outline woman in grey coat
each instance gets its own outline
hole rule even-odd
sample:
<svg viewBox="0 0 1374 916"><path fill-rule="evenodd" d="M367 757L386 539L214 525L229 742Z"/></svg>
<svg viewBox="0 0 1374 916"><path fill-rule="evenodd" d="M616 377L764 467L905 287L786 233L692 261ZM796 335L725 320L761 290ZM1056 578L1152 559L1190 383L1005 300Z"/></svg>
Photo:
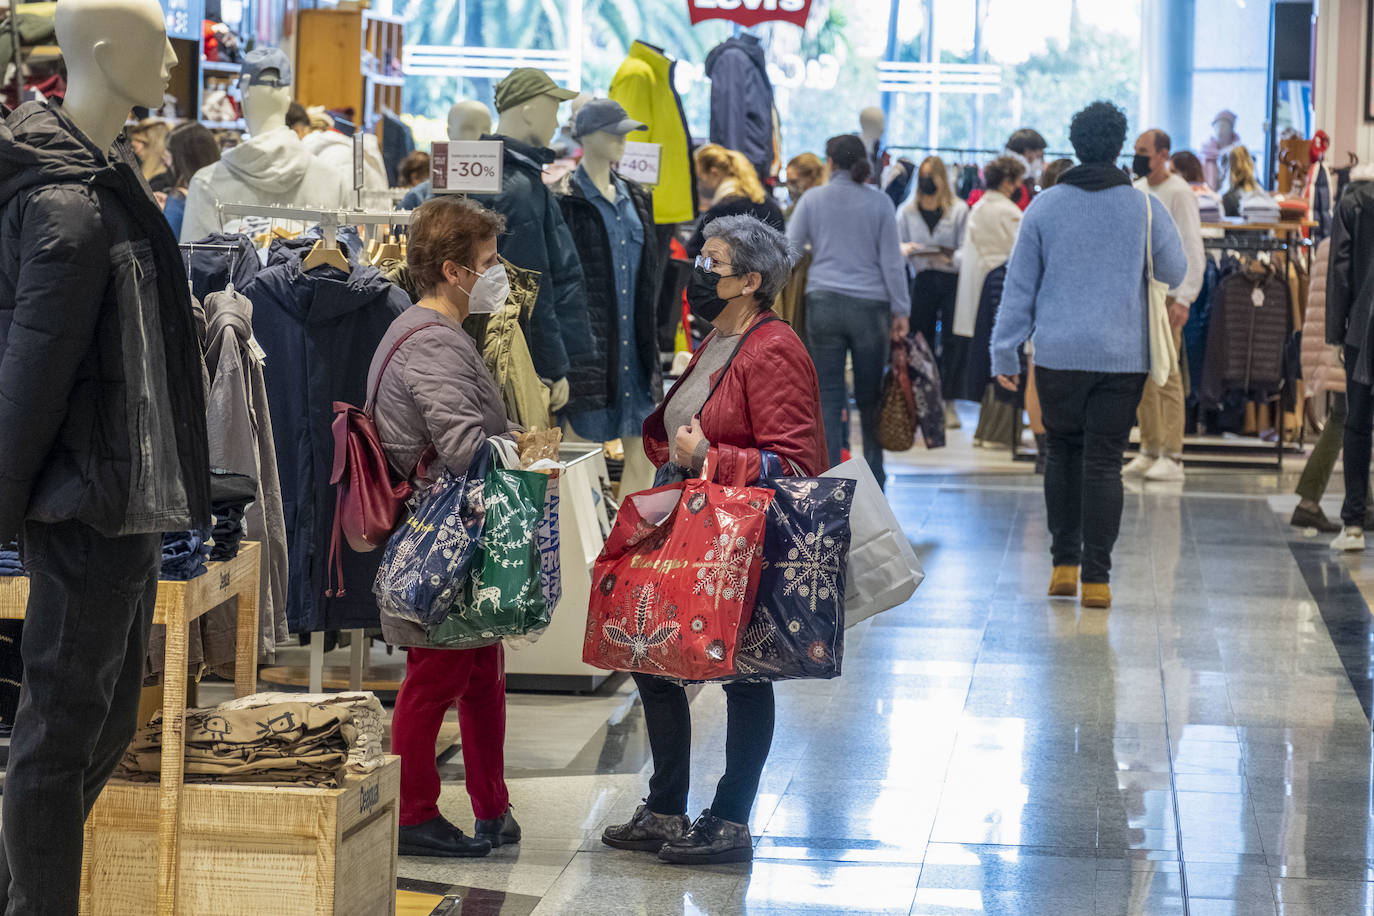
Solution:
<svg viewBox="0 0 1374 916"><path fill-rule="evenodd" d="M510 427L501 397L462 321L470 314L490 314L506 302L510 284L497 254L497 238L506 228L503 216L456 197L436 197L417 209L410 225L408 263L421 299L395 319L376 351L369 374L369 390L376 389L373 419L393 470L423 490L445 469L464 476L487 437L508 434ZM439 857L484 857L493 847L520 841L520 829L512 815L504 776L505 694L503 646L498 639L490 646L463 650L408 648L406 675L396 701L392 729L392 748L402 758L400 854ZM445 712L456 704L459 711L466 782L476 818L474 837L468 837L439 812L440 782L434 750Z"/></svg>

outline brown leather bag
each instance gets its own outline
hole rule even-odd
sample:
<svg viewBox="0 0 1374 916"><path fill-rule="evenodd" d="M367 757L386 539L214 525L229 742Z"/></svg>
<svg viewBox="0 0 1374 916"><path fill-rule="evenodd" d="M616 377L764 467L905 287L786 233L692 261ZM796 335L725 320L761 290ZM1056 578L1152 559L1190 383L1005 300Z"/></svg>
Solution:
<svg viewBox="0 0 1374 916"><path fill-rule="evenodd" d="M411 329L398 338L385 357L364 410L343 402L333 402L335 416L332 426L335 450L330 483L335 487L336 502L329 553L330 585L326 592L329 597L343 596L341 543L344 539L355 552L370 552L385 544L395 529L402 506L412 495L413 489L409 479L395 482L372 415L377 394L389 363L400 347L413 333L431 327L446 327L442 322L428 322ZM416 469L422 476L435 452L432 443L422 455Z"/></svg>
<svg viewBox="0 0 1374 916"><path fill-rule="evenodd" d="M882 386L878 427L878 437L883 449L891 451L905 451L914 447L917 427L917 405L908 370L906 345L895 342L891 349L891 361L885 373Z"/></svg>

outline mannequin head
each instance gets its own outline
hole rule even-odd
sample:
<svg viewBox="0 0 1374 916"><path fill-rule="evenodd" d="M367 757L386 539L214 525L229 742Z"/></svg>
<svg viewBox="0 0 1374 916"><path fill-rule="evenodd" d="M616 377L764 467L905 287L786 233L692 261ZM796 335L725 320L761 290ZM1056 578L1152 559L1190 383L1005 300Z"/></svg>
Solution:
<svg viewBox="0 0 1374 916"><path fill-rule="evenodd" d="M496 108L499 114L498 132L517 141L540 147L548 147L558 129L558 110L561 103L575 98L577 93L558 86L548 74L535 68L517 68L498 84L494 92Z"/></svg>
<svg viewBox="0 0 1374 916"><path fill-rule="evenodd" d="M286 115L292 101L289 87L277 87L266 85L251 85L243 88L242 101L244 116L250 135L255 137L274 129L286 126Z"/></svg>
<svg viewBox="0 0 1374 916"><path fill-rule="evenodd" d="M561 100L544 93L500 114L498 133L537 147L545 147L550 143L558 128L558 111Z"/></svg>
<svg viewBox="0 0 1374 916"><path fill-rule="evenodd" d="M859 116L862 135L869 145L881 137L885 131L886 121L883 110L875 105L863 109Z"/></svg>
<svg viewBox="0 0 1374 916"><path fill-rule="evenodd" d="M491 132L492 122L490 111L485 104L472 100L461 100L453 105L449 111L447 135L450 141L463 141L476 140Z"/></svg>
<svg viewBox="0 0 1374 916"><path fill-rule="evenodd" d="M55 11L55 34L62 49L68 75L68 87L64 110L80 130L101 149L109 148L134 105L159 109L177 57L166 35L164 14L158 0L64 0Z"/></svg>
<svg viewBox="0 0 1374 916"><path fill-rule="evenodd" d="M626 135L605 131L597 131L586 136L580 138L583 150L584 161L591 160L598 163L602 162L609 163L619 162L624 155L626 146Z"/></svg>
<svg viewBox="0 0 1374 916"><path fill-rule="evenodd" d="M1234 130L1236 119L1236 115L1228 110L1223 110L1217 114L1212 124L1213 135L1219 146L1224 147L1231 145L1236 139Z"/></svg>

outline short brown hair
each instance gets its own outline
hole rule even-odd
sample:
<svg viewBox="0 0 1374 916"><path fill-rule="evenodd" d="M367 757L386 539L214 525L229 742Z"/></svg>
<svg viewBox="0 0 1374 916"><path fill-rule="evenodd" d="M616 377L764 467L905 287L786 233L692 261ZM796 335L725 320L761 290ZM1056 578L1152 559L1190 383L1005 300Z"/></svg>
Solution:
<svg viewBox="0 0 1374 916"><path fill-rule="evenodd" d="M443 265L447 260L474 270L474 254L479 243L500 235L506 228L505 218L497 212L486 209L467 199L455 196L438 196L422 204L414 213L409 227L407 261L417 289L422 295L431 292L443 282Z"/></svg>
<svg viewBox="0 0 1374 916"><path fill-rule="evenodd" d="M403 159L398 168L398 173L401 187L411 187L428 179L431 169L431 159L430 154L422 151L416 151L411 153Z"/></svg>
<svg viewBox="0 0 1374 916"><path fill-rule="evenodd" d="M1206 180L1202 165L1195 154L1187 150L1183 150L1173 154L1171 161L1174 171L1191 184L1201 184Z"/></svg>
<svg viewBox="0 0 1374 916"><path fill-rule="evenodd" d="M1004 156L993 160L984 167L984 180L988 189L996 190L1007 180L1020 181L1026 173L1026 167L1024 161L1016 157Z"/></svg>

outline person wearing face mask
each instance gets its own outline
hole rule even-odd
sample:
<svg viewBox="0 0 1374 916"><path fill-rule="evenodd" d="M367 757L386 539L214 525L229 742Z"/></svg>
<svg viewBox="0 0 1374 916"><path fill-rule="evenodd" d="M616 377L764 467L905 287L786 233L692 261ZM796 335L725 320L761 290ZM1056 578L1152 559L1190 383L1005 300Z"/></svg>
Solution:
<svg viewBox="0 0 1374 916"><path fill-rule="evenodd" d="M1024 212L1034 196L1034 191L1045 169L1045 157L1047 142L1039 132L1030 128L1020 128L1009 137L1004 149L1004 154L1021 159L1025 167L1025 181L1011 199ZM973 208L985 192L979 189L973 191L968 198L968 205Z"/></svg>
<svg viewBox="0 0 1374 916"><path fill-rule="evenodd" d="M922 162L917 172L916 191L898 213L898 232L903 254L914 276L911 288L912 319L911 331L922 333L932 349L940 351L942 378L951 378L949 364L961 343L953 337L953 318L958 282L958 270L953 257L962 244L969 207L955 196L949 184L945 165L938 156L930 156ZM946 414L946 428L959 428L958 416L950 405ZM941 332L937 338L937 322Z"/></svg>
<svg viewBox="0 0 1374 916"><path fill-rule="evenodd" d="M464 476L486 438L512 432L501 396L462 321L469 315L494 313L506 300L510 285L497 252L497 238L505 229L505 218L466 199L445 196L432 199L416 209L410 225L407 260L421 299L395 319L376 350L369 373L368 390L375 391L374 420L393 472L410 477L420 493L445 469ZM461 650L410 647L392 724L392 749L401 756L400 855L440 857L485 857L493 847L520 841L520 830L511 813L504 773L505 691L503 646L497 639L489 647ZM458 706L466 784L477 821L471 838L439 813L440 782L434 750L446 711ZM419 469L421 457L430 455L423 475Z"/></svg>
<svg viewBox="0 0 1374 916"><path fill-rule="evenodd" d="M792 329L772 312L771 304L791 272L791 253L785 236L751 215L724 216L710 224L686 294L692 311L715 327L643 430L646 453L659 469L657 486L700 472L707 463L716 482L740 485L758 480L764 449L778 455L787 474L817 475L829 466L815 369L804 345ZM774 695L771 681L725 683L727 727L725 770L710 808L693 824L687 817L692 727L685 688L668 679L637 672L633 674L642 701L654 765L647 798L629 822L605 829L602 839L610 847L657 853L661 861L701 865L750 861L754 849L748 822L774 731Z"/></svg>

